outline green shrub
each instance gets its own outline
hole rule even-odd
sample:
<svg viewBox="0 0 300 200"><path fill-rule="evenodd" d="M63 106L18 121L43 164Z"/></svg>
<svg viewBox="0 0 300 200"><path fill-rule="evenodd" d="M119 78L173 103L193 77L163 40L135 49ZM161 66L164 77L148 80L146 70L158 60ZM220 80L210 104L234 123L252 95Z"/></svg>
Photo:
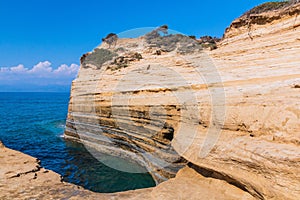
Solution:
<svg viewBox="0 0 300 200"><path fill-rule="evenodd" d="M177 49L178 53L191 53L202 49L201 45L195 40L187 36L179 34L172 34L164 36L162 36L155 31L153 31L145 35L145 39L147 43L151 46L159 48L166 52L171 52Z"/></svg>
<svg viewBox="0 0 300 200"><path fill-rule="evenodd" d="M100 49L96 48L93 52L86 57L82 64L83 67L86 68L87 68L87 64L91 64L97 66L97 69L100 69L104 63L111 60L115 57L119 55L118 54L106 49Z"/></svg>
<svg viewBox="0 0 300 200"><path fill-rule="evenodd" d="M247 16L248 15L251 13L252 14L258 14L269 11L277 10L281 8L283 8L289 5L290 3L287 1L277 1L275 2L267 2L255 7L244 14L243 16Z"/></svg>
<svg viewBox="0 0 300 200"><path fill-rule="evenodd" d="M134 61L138 61L144 58L142 56L140 53L136 52L129 52L131 53L122 56L116 57L112 63L108 66L107 70L109 70L113 71L128 67L130 63Z"/></svg>

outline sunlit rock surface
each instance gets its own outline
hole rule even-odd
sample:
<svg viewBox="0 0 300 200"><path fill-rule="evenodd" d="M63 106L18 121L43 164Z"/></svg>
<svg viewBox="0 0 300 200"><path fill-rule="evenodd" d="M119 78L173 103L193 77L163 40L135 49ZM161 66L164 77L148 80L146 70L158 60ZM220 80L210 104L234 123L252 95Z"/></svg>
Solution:
<svg viewBox="0 0 300 200"><path fill-rule="evenodd" d="M58 175L49 176L39 166L35 159L11 150L1 148L1 186L0 198L6 199L34 197L47 199L51 198L128 199L299 199L300 191L300 63L299 55L300 51L300 4L254 15L250 21L244 16L236 20L226 31L224 38L213 51L202 50L196 41L190 38L179 36L152 37L155 33L140 38L119 40L116 46L110 49L104 44L92 53L87 54L83 57L80 72L72 87L65 138L75 139L92 149L135 160L148 170L159 185L152 188L113 194L96 194L66 183L61 183Z"/></svg>
<svg viewBox="0 0 300 200"><path fill-rule="evenodd" d="M0 199L4 200L19 199L17 200L37 199L41 200L58 199L68 199L75 200L88 199L95 200L134 199L138 200L143 199L153 199L158 200L163 199L170 200L182 198L183 199L235 199L239 198L248 199L252 199L253 197L247 193L227 183L227 182L210 178L206 178L197 173L193 168L187 167L179 171L176 177L153 188L143 189L117 193L107 194L95 193L69 183L61 182L61 179L59 175L51 171L40 167L39 162L34 158L19 152L2 147L0 147Z"/></svg>
<svg viewBox="0 0 300 200"><path fill-rule="evenodd" d="M232 26L226 30L225 37L218 45L218 49L211 51L200 50L195 41L182 36L169 36L153 38L154 33L135 39L120 39L116 47L108 50L113 51L124 58L112 59L99 66L87 57L86 63L91 62L81 69L77 79L73 82L66 133L68 137L78 138L84 143L97 145L99 150L114 152L122 156L128 156L144 164L158 183L173 176L187 161L192 163L208 173L213 177L225 180L257 198L264 199L293 199L300 194L300 173L299 169L300 153L300 105L299 101L300 69L300 49L299 4L278 11L264 12L251 17L251 30L243 17L234 21ZM107 48L103 45L97 48Z"/></svg>

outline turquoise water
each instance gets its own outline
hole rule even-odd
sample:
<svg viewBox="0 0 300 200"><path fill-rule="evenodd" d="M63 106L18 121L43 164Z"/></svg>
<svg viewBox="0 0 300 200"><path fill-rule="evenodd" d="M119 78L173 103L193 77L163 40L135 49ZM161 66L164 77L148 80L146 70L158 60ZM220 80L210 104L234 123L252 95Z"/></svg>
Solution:
<svg viewBox="0 0 300 200"><path fill-rule="evenodd" d="M142 188L154 186L155 184L150 174L135 174L118 171L103 164L93 157L85 148L82 144L66 140L62 137L64 130L65 120L67 112L69 97L69 93L0 93L0 111L1 115L0 128L0 140L8 147L28 154L41 160L42 166L46 168L54 171L62 175L65 181L80 185L87 189L97 192L114 192Z"/></svg>

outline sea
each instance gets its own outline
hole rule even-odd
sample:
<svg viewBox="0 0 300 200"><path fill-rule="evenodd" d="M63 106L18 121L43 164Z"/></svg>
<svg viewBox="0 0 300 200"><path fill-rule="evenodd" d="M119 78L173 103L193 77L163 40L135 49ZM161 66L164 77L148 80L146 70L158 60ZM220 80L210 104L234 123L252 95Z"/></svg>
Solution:
<svg viewBox="0 0 300 200"><path fill-rule="evenodd" d="M68 107L70 93L0 93L0 111L1 115L0 126L0 139L6 147L28 154L41 160L42 167L55 171L62 176L64 181L76 184L95 192L101 192L106 193L130 190L155 186L155 182L149 173L129 173L116 170L107 166L94 158L86 148L81 144L77 142L64 139L63 135L64 131Z"/></svg>

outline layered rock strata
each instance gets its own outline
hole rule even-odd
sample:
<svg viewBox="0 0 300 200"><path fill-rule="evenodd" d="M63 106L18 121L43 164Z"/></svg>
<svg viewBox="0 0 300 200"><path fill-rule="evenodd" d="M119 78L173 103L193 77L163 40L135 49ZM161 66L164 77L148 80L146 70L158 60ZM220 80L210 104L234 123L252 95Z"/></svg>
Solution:
<svg viewBox="0 0 300 200"><path fill-rule="evenodd" d="M105 46L99 46L92 56L98 51L104 53L100 60L87 56L77 78L73 83L66 132L66 137L74 138L99 150L134 159L145 166L152 174L157 182L170 178L188 161L197 166L198 172L213 178L224 180L259 199L297 199L300 195L300 105L299 101L300 69L300 17L298 17L300 7L299 3L279 10L257 14L248 24L243 17L236 20L226 32L225 37L218 45L218 49L210 52L203 51L193 42L181 36L177 38L159 36L156 40L149 36L133 39L121 39L115 48L107 50Z"/></svg>
<svg viewBox="0 0 300 200"><path fill-rule="evenodd" d="M113 49L106 49L101 46L97 48L84 59L78 77L73 83L65 135L79 140L88 146L113 155L129 158L143 165L152 175L157 183L161 182L175 176L178 170L188 162L178 155L171 145L181 112L182 107L172 94L172 89L179 90L185 93L184 88L188 86L184 79L175 80L179 78L175 68L184 69L184 65L189 68L194 68L188 65L185 57L190 56L192 51L200 51L201 47L196 41L188 37L180 35L161 37L154 37L150 34L142 38L134 39L122 39L118 41L118 46ZM173 60L177 53L183 56L175 61ZM158 51L162 51L161 55L157 55ZM99 56L103 58L100 62ZM187 43L191 47L186 47ZM164 39L169 40L165 43ZM184 55L185 51L189 54Z"/></svg>
<svg viewBox="0 0 300 200"><path fill-rule="evenodd" d="M16 199L20 200L37 199L42 200L57 199L80 200L84 199L95 200L113 200L117 199L124 200L138 200L143 199L158 200L162 199L167 200L180 199L225 199L232 200L240 198L252 200L254 198L246 192L238 189L224 181L207 178L198 174L196 170L190 167L186 167L179 172L176 177L153 188L143 189L131 191L109 194L94 193L72 184L66 183L61 181L61 177L56 173L41 167L37 159L19 152L0 146L0 200L7 200Z"/></svg>

